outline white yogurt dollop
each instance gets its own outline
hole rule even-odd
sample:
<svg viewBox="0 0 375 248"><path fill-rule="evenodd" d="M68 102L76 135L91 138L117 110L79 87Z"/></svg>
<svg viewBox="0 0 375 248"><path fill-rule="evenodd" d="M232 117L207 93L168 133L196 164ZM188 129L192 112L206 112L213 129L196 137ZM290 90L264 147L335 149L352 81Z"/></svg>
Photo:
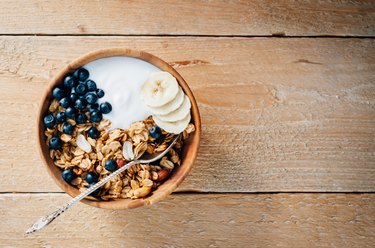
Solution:
<svg viewBox="0 0 375 248"><path fill-rule="evenodd" d="M104 97L99 99L97 103L108 102L112 105L112 111L108 114L103 115L103 119L109 119L112 123L110 129L118 128L127 129L133 122L142 121L152 114L151 110L147 107L141 98L140 90L143 83L144 83L151 73L159 71L161 70L153 65L145 61L134 58L122 56L114 56L116 57L105 58L96 60L89 63L84 66L90 73L90 79L96 82L98 88L102 89L105 93Z"/></svg>

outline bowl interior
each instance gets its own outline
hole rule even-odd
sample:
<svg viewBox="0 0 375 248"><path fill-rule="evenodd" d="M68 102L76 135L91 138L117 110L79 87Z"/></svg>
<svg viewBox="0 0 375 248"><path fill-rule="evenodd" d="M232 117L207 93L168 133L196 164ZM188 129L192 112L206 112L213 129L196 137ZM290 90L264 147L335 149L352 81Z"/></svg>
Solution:
<svg viewBox="0 0 375 248"><path fill-rule="evenodd" d="M174 170L170 177L146 198L133 200L129 199L120 199L111 201L107 201L86 199L82 200L86 204L97 207L109 209L122 209L133 208L154 203L164 198L173 192L184 179L191 169L196 158L199 146L201 130L201 125L199 112L196 101L190 89L187 84L178 72L171 67L168 63L155 56L145 52L121 48L108 49L96 51L83 56L73 61L64 68L52 81L48 86L42 98L38 114L37 123L37 139L39 143L39 149L42 160L48 171L60 188L73 197L77 196L80 192L75 188L64 181L61 177L61 172L59 168L54 165L52 160L49 155L49 148L45 143L43 119L52 100L52 90L56 85L60 84L65 75L72 72L90 62L94 60L115 56L126 56L141 59L154 65L164 71L171 73L177 80L187 96L191 99L191 122L195 125L196 129L185 142L183 148L181 158L181 165Z"/></svg>

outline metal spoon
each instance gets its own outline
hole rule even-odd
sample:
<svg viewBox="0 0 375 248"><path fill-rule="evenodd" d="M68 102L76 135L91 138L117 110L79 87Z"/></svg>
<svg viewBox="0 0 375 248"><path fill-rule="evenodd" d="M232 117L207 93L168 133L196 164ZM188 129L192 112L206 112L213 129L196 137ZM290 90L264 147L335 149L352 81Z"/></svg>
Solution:
<svg viewBox="0 0 375 248"><path fill-rule="evenodd" d="M162 158L174 146L178 139L180 135L176 135L176 136L171 143L167 148L167 149L162 152L151 155L145 154L142 157L142 159L137 159L130 162L118 169L108 176L94 185L88 188L88 189L69 201L69 202L60 208L53 212L41 218L34 223L26 232L27 235L43 228L49 224L64 212L76 203L92 193L93 192L124 171L132 166L136 164L144 164L151 163Z"/></svg>

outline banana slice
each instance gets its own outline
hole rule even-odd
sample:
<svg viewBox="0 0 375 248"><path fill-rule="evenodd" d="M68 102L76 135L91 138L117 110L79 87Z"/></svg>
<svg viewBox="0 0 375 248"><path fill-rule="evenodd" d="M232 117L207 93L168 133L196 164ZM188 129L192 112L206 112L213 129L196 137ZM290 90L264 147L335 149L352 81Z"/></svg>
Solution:
<svg viewBox="0 0 375 248"><path fill-rule="evenodd" d="M166 115L157 115L158 118L163 121L170 122L175 122L184 119L189 112L190 112L191 104L189 99L190 98L185 95L184 98L184 100L182 104L179 108L172 112Z"/></svg>
<svg viewBox="0 0 375 248"><path fill-rule="evenodd" d="M154 114L159 115L165 115L170 113L176 110L181 106L184 101L184 93L180 86L176 97L170 102L162 106L158 107L150 107L150 108Z"/></svg>
<svg viewBox="0 0 375 248"><path fill-rule="evenodd" d="M156 124L161 128L170 133L178 134L184 131L184 130L188 125L190 121L191 117L189 112L187 116L183 119L175 122L167 122L160 120L157 116L153 116L153 118Z"/></svg>
<svg viewBox="0 0 375 248"><path fill-rule="evenodd" d="M177 80L168 72L160 71L161 72L156 72L150 75L150 76L144 83L141 88L141 96L144 101L148 106L153 107L159 107L168 103L173 100L176 96L178 92L179 88Z"/></svg>

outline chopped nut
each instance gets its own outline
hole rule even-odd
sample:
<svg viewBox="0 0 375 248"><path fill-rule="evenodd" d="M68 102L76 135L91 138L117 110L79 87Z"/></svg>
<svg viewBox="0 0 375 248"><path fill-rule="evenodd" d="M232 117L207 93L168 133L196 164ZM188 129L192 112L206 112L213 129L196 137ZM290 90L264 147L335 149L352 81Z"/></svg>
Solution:
<svg viewBox="0 0 375 248"><path fill-rule="evenodd" d="M102 172L103 168L101 165L99 165L96 167L96 171L99 173Z"/></svg>
<svg viewBox="0 0 375 248"><path fill-rule="evenodd" d="M78 176L82 174L82 172L83 172L81 168L73 168L73 172L77 175L78 175Z"/></svg>
<svg viewBox="0 0 375 248"><path fill-rule="evenodd" d="M66 134L62 134L60 137L62 141L67 142L69 142L72 138L70 135Z"/></svg>
<svg viewBox="0 0 375 248"><path fill-rule="evenodd" d="M157 172L157 174L158 176L156 180L158 181L162 181L166 179L168 176L170 171L168 169L164 169Z"/></svg>
<svg viewBox="0 0 375 248"><path fill-rule="evenodd" d="M86 158L87 159L83 159L79 165L79 166L82 170L87 171L92 167L92 163L91 163L90 159Z"/></svg>

